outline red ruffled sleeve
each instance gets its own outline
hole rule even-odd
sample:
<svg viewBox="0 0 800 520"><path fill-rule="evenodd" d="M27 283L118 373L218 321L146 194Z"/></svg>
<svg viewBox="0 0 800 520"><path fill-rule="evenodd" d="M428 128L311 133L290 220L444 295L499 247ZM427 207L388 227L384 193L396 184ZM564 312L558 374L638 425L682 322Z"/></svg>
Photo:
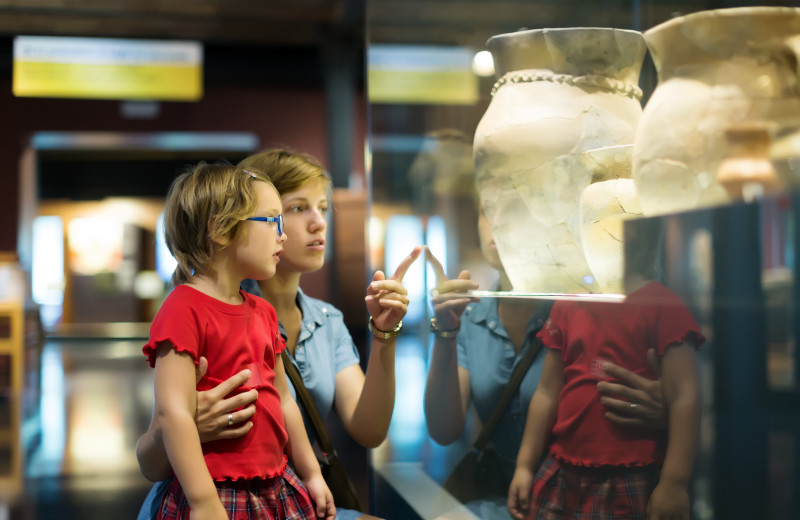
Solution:
<svg viewBox="0 0 800 520"><path fill-rule="evenodd" d="M184 304L183 299L187 297L180 285L167 296L150 327L150 339L142 349L151 367L154 367L158 348L163 343L169 343L177 352L185 352L191 355L196 365L199 361L200 338L198 334L203 328L194 306Z"/></svg>

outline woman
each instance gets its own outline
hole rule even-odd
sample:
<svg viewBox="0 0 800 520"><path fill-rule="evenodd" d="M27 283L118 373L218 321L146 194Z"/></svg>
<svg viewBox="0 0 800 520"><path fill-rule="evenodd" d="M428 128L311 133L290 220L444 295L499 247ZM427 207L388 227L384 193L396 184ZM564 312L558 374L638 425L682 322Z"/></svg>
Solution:
<svg viewBox="0 0 800 520"><path fill-rule="evenodd" d="M361 369L358 352L345 326L341 312L323 301L307 296L300 288L301 274L322 269L325 259L327 220L331 183L320 163L310 156L284 149L272 149L243 159L239 166L258 170L266 174L280 193L287 239L274 277L260 282L246 281L242 288L268 300L276 310L292 361L296 366L323 419L334 409L348 433L361 445L368 448L376 447L386 438L393 410L395 386L395 340L409 301L401 281L407 270L420 254L421 248L417 247L402 261L393 275L387 279L382 271L377 271L368 287L365 300L370 317L371 347L366 373ZM244 371L212 390L198 393L196 421L203 442L246 435L252 424L254 392L223 398L246 380L249 374ZM155 419L137 444L137 455L143 475L153 481L165 479L171 474L164 451L158 424ZM160 503L162 485L156 485L148 496L138 518L153 518L151 510ZM358 512L337 507L337 519L370 518ZM203 372L206 366L202 362L197 371Z"/></svg>
<svg viewBox="0 0 800 520"><path fill-rule="evenodd" d="M538 345L533 340L548 318L552 302L543 300L508 298L486 298L479 300L450 295L477 289L477 282L471 281L469 271L462 271L457 278L448 280L438 260L426 251L426 257L436 273L437 286L433 293L435 320L432 324L434 346L430 360L426 385L424 410L430 435L438 444L449 445L463 434L470 404L474 404L481 422L485 423L493 410L514 369L529 349ZM614 365L606 364L605 371L626 384L598 383L598 389L611 421L625 425L665 428L666 419L659 381L647 380ZM493 431L490 443L510 484L527 416L528 406L541 376L544 353L539 351ZM492 234L489 220L480 207L478 229L482 254L489 265L499 272L498 291L512 291L512 286L502 266ZM481 519L510 519L506 504L506 495L493 498L471 502L465 506Z"/></svg>

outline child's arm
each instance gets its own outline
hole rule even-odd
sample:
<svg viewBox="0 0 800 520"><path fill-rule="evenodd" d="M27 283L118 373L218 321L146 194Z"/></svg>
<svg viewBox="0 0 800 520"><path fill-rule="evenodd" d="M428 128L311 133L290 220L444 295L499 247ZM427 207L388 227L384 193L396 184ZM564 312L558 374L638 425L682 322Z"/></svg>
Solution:
<svg viewBox="0 0 800 520"><path fill-rule="evenodd" d="M189 355L177 352L170 344L163 344L158 348L155 369L155 407L169 461L179 481L191 508L191 520L204 519L227 520L227 515L218 496L216 488L204 461L197 428L194 419L196 404L195 375L194 363Z"/></svg>
<svg viewBox="0 0 800 520"><path fill-rule="evenodd" d="M517 519L522 519L529 508L529 497L537 467L543 454L556 418L559 394L563 385L563 362L560 351L548 349L545 356L541 379L530 403L523 436L517 458L516 469L509 490L507 505L512 516Z"/></svg>
<svg viewBox="0 0 800 520"><path fill-rule="evenodd" d="M289 390L282 358L279 354L276 359L275 374L275 386L281 397L281 405L285 426L288 436L286 451L289 460L308 490L311 497L315 502L317 517L332 520L336 517L336 511L332 495L322 475L319 463L313 451L298 407Z"/></svg>
<svg viewBox="0 0 800 520"><path fill-rule="evenodd" d="M668 347L662 359L663 373L663 393L668 407L669 421L668 441L666 455L659 482L652 495L648 507L649 516L652 520L667 519L690 519L690 509L688 487L694 462L700 421L699 382L693 347L685 343Z"/></svg>

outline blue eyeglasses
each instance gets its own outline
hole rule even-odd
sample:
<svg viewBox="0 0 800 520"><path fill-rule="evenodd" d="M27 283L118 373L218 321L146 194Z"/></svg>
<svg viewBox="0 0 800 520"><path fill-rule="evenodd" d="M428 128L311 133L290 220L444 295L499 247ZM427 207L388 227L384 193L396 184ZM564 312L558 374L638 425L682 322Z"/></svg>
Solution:
<svg viewBox="0 0 800 520"><path fill-rule="evenodd" d="M283 231L284 225L283 216L282 214L275 217L251 217L244 219L251 221L268 222L272 223L273 222L277 224L277 233L279 237L283 235Z"/></svg>

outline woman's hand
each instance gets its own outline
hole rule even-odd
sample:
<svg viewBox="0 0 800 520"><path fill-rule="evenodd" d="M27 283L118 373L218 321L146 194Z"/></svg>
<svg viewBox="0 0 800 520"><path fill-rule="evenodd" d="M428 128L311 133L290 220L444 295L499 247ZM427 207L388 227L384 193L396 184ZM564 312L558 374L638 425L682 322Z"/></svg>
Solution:
<svg viewBox="0 0 800 520"><path fill-rule="evenodd" d="M251 419L255 412L254 402L258 396L258 391L254 389L247 392L241 393L226 399L225 396L246 382L250 376L250 370L244 370L229 378L210 390L197 392L197 404L195 419L200 437L202 443L215 440L236 438L244 435L249 432L253 425ZM202 356L196 369L196 378L198 382L206 373L208 366L206 358Z"/></svg>
<svg viewBox="0 0 800 520"><path fill-rule="evenodd" d="M417 246L412 251L400 264L393 275L387 280L383 271L377 271L367 289L367 295L365 299L368 311L373 320L374 325L378 330L389 331L395 329L407 312L408 302L407 291L402 284L402 280L409 268L419 256L422 250L422 246Z"/></svg>
<svg viewBox="0 0 800 520"><path fill-rule="evenodd" d="M448 280L440 261L425 247L426 259L433 269L436 275L437 285L431 292L431 301L438 326L441 330L454 330L460 327L460 317L467 305L472 301L479 300L473 297L453 296L453 293L464 293L478 288L478 283L471 280L469 271L461 271L456 279Z"/></svg>
<svg viewBox="0 0 800 520"><path fill-rule="evenodd" d="M655 380L646 379L612 363L605 363L603 367L607 374L619 380L622 384L602 381L597 384L598 391L602 394L601 402L607 410L605 416L614 423L625 426L634 426L655 429L667 429L667 411L662 392L660 368L657 357L654 350L650 349L647 353L647 362L650 368L659 378Z"/></svg>

